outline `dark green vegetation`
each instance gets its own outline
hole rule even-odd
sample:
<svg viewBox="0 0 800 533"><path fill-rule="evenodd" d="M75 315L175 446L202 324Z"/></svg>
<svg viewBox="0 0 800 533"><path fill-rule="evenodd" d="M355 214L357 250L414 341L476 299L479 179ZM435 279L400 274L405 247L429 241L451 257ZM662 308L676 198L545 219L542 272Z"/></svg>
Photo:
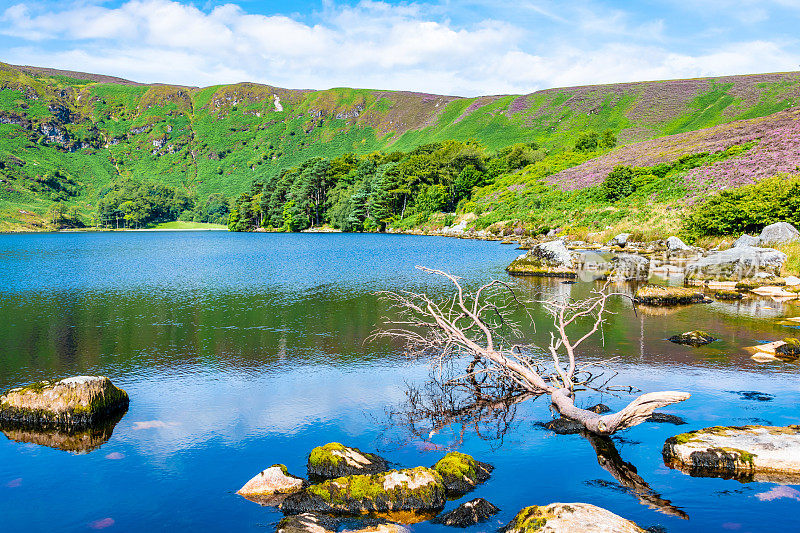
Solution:
<svg viewBox="0 0 800 533"><path fill-rule="evenodd" d="M688 217L685 224L686 233L695 236L720 235L731 235L746 232L758 232L765 226L778 221L786 221L800 227L800 176L774 176L753 184L721 191L717 194L711 196Z"/></svg>
<svg viewBox="0 0 800 533"><path fill-rule="evenodd" d="M0 65L0 213L4 230L90 225L108 218L96 209L104 193L138 183L137 187L167 186L189 201L176 208L139 208L127 213L129 226L165 219L163 213L186 220L219 222L225 219L228 199L244 193L266 205L257 222L276 228L294 229L326 221L345 229L379 229L392 220L404 220L402 227L427 224L426 213L457 210L477 213L479 227L516 218L530 228L557 223L547 212L523 219L536 206L535 197L551 194L541 180L605 152L617 141L623 144L773 113L800 103L800 77L794 73L552 89L528 95L468 98L401 92L346 89L300 91L249 83L201 88L138 84L89 75L68 77L47 70ZM485 166L450 161L427 171L414 165L429 163L427 154L416 151L428 144L443 153L458 145L477 151ZM585 216L580 225L619 220L641 210L635 191L609 214L606 204ZM309 174L329 174L337 179L326 198L300 197ZM253 224L253 213L238 202L233 226ZM288 187L273 202L254 183ZM581 202L580 198L551 202L554 211ZM505 192L525 188L525 194L506 203ZM377 205L358 206L364 199L378 194ZM503 159L507 168L490 166ZM679 187L665 192L677 198ZM48 216L52 204L64 204ZM393 170L405 163L407 171ZM312 194L325 186L305 191Z"/></svg>

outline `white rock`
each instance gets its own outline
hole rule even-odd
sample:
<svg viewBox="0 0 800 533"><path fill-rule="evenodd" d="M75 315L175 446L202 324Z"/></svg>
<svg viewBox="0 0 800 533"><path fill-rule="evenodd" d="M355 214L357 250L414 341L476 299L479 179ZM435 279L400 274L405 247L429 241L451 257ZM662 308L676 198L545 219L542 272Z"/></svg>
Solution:
<svg viewBox="0 0 800 533"><path fill-rule="evenodd" d="M237 493L243 496L270 496L278 494L289 494L301 490L304 483L302 479L292 476L285 472L285 466L281 465L274 465L259 473L247 482Z"/></svg>
<svg viewBox="0 0 800 533"><path fill-rule="evenodd" d="M644 533L644 530L634 523L604 509L590 504L582 503L554 503L544 506L533 506L522 509L505 529L505 533L526 533L534 531L538 533Z"/></svg>
<svg viewBox="0 0 800 533"><path fill-rule="evenodd" d="M671 236L667 239L666 243L668 250L673 251L681 251L688 250L691 248L684 243L681 239L675 236Z"/></svg>
<svg viewBox="0 0 800 533"><path fill-rule="evenodd" d="M762 231L759 238L759 244L764 245L770 244L771 245L794 241L800 239L800 232L793 225L786 222L778 222L765 227Z"/></svg>
<svg viewBox="0 0 800 533"><path fill-rule="evenodd" d="M753 236L747 234L743 234L733 243L732 248L736 248L744 246L757 246L759 243L759 237Z"/></svg>

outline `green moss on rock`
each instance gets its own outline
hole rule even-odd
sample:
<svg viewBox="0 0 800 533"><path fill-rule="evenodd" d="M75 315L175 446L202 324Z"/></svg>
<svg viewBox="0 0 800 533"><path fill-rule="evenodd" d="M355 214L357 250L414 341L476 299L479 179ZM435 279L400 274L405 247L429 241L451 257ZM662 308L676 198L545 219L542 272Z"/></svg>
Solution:
<svg viewBox="0 0 800 533"><path fill-rule="evenodd" d="M446 500L445 488L441 476L434 470L422 466L413 469L397 470L368 475L352 475L329 480L310 486L303 490L286 498L279 508L286 514L293 514L305 512L315 512L339 514L355 514L400 511L438 511L444 507Z"/></svg>
<svg viewBox="0 0 800 533"><path fill-rule="evenodd" d="M658 306L681 305L704 302L705 298L703 294L692 288L680 287L670 287L651 285L647 285L638 289L633 300L639 304Z"/></svg>
<svg viewBox="0 0 800 533"><path fill-rule="evenodd" d="M307 465L309 478L318 480L329 479L358 474L372 474L387 471L389 462L376 454L364 452L355 447L349 447L337 442L332 442L313 449L309 455Z"/></svg>
<svg viewBox="0 0 800 533"><path fill-rule="evenodd" d="M487 480L490 476L493 466L478 461L469 455L459 452L449 452L432 467L441 475L448 493L457 495L465 493L473 489L478 484Z"/></svg>

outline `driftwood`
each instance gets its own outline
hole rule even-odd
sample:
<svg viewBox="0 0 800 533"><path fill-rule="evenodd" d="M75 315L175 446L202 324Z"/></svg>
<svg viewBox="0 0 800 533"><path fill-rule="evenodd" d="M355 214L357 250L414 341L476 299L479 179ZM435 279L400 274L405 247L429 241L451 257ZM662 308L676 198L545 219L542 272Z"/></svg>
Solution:
<svg viewBox="0 0 800 533"><path fill-rule="evenodd" d="M454 379L473 389L478 398L490 399L492 390L502 390L506 394L512 389L535 396L549 395L554 409L563 416L579 422L590 432L599 435L609 435L644 422L658 408L685 400L690 397L689 393L673 391L653 392L639 396L619 412L602 415L575 406L575 387L588 386L593 377L576 359L576 349L601 329L609 298L621 295L603 289L592 293L591 297L580 301L556 298L540 302L553 318L553 329L549 346L543 350L513 343L505 338L508 334L519 337L519 327L508 319L508 308L521 304L510 285L497 279L483 285L473 293L466 293L459 278L443 271L417 267L423 271L449 280L454 290L452 296L439 303L426 294L408 291L380 293L391 302L396 315L375 332L374 336L395 338L404 341L410 355L430 357L436 366L442 367L466 357L470 361L464 374ZM566 332L588 322L588 328L575 340L571 340Z"/></svg>

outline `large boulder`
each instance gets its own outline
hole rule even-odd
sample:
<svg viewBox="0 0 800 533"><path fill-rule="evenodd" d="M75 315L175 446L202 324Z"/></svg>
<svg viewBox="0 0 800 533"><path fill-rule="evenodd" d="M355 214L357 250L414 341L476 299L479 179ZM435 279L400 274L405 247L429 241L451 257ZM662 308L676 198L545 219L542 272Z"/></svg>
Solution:
<svg viewBox="0 0 800 533"><path fill-rule="evenodd" d="M330 479L359 474L373 474L388 470L388 462L376 454L364 452L356 448L343 445L335 442L314 448L310 453L307 466L309 478L313 480Z"/></svg>
<svg viewBox="0 0 800 533"><path fill-rule="evenodd" d="M773 426L750 425L737 427L716 426L677 435L666 440L662 453L666 465L696 476L712 476L745 480L794 483L800 481L800 425L792 425L783 427Z"/></svg>
<svg viewBox="0 0 800 533"><path fill-rule="evenodd" d="M785 222L778 222L767 226L763 229L759 237L759 244L764 245L773 245L793 241L800 239L800 232L792 224Z"/></svg>
<svg viewBox="0 0 800 533"><path fill-rule="evenodd" d="M650 260L644 256L633 254L621 253L615 255L611 262L611 270L612 268L611 279L614 281L623 281L642 280L646 281L649 277L650 269Z"/></svg>
<svg viewBox="0 0 800 533"><path fill-rule="evenodd" d="M454 527L458 527L465 528L480 523L485 522L501 510L483 498L478 498L473 500L463 503L453 510L434 519L433 523Z"/></svg>
<svg viewBox="0 0 800 533"><path fill-rule="evenodd" d="M575 278L576 274L571 253L561 239L533 245L527 253L519 256L505 269L511 274L550 277L560 277Z"/></svg>
<svg viewBox="0 0 800 533"><path fill-rule="evenodd" d="M628 242L631 236L631 233L621 233L614 237L609 243L609 245L614 246L624 247Z"/></svg>
<svg viewBox="0 0 800 533"><path fill-rule="evenodd" d="M786 259L786 254L774 249L749 246L741 246L723 251L713 253L687 265L686 270L688 279L736 281L756 277L760 275L779 276L781 268Z"/></svg>
<svg viewBox="0 0 800 533"><path fill-rule="evenodd" d="M331 514L360 514L374 512L386 513L396 511L440 511L446 503L446 491L441 476L434 470L424 467L418 467L413 469L396 470L370 475L353 475L325 481L319 484L309 486L301 491L290 495L279 505L283 514L295 514L307 512L315 512Z"/></svg>
<svg viewBox="0 0 800 533"><path fill-rule="evenodd" d="M448 495L461 495L475 488L478 484L488 480L493 469L491 465L476 460L468 454L457 452L449 452L433 466L433 469L438 472L444 483Z"/></svg>
<svg viewBox="0 0 800 533"><path fill-rule="evenodd" d="M0 397L0 422L5 426L9 424L20 427L48 428L53 427L78 429L94 426L108 419L126 409L129 403L129 397L125 391L113 385L107 377L99 376L78 376L64 379L56 382L43 381L26 386L12 389Z"/></svg>
<svg viewBox="0 0 800 533"><path fill-rule="evenodd" d="M530 506L521 510L504 529L505 533L572 533L576 532L589 533L645 533L645 530L634 523L604 509L590 504L582 503L554 503L544 506Z"/></svg>
<svg viewBox="0 0 800 533"><path fill-rule="evenodd" d="M748 235L750 234L743 234L733 243L732 247L735 248L747 246L758 246L759 242L759 237Z"/></svg>
<svg viewBox="0 0 800 533"><path fill-rule="evenodd" d="M289 474L285 465L280 464L276 464L262 471L247 482L242 488L237 491L238 494L252 501L266 505L273 505L279 503L285 495L300 491L305 484L305 480Z"/></svg>
<svg viewBox="0 0 800 533"><path fill-rule="evenodd" d="M692 249L687 245L679 238L675 236L671 236L666 240L666 244L668 251L672 252L681 251L687 251Z"/></svg>

